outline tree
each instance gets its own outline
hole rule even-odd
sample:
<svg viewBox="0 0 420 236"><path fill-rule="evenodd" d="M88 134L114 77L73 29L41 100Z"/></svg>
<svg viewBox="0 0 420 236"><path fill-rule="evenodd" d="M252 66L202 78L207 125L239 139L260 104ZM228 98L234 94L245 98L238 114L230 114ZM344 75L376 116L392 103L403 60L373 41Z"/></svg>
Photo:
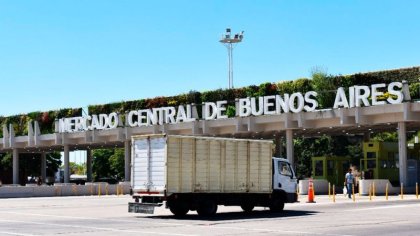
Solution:
<svg viewBox="0 0 420 236"><path fill-rule="evenodd" d="M358 165L360 159L363 155L362 150L360 143L361 141L361 137L351 137L357 141L355 142L352 140L350 143L349 137L343 136L328 136L324 135L324 136L313 138L296 138L294 141L295 154L297 158L297 175L300 177L307 177L311 176L312 172L312 157L323 156L337 156L350 157L352 164Z"/></svg>
<svg viewBox="0 0 420 236"><path fill-rule="evenodd" d="M47 168L46 172L47 176L54 176L55 174L58 170L62 163L61 160L61 156L60 152L51 152L46 155L46 164Z"/></svg>
<svg viewBox="0 0 420 236"><path fill-rule="evenodd" d="M324 70L318 68L314 68L312 72L312 85L314 89L318 94L317 99L321 108L329 108L333 107L335 99L335 94L336 86L334 83L334 76L328 75L327 74Z"/></svg>
<svg viewBox="0 0 420 236"><path fill-rule="evenodd" d="M398 142L398 136L397 132L381 132L383 133L378 133L374 135L372 135L371 140L375 141L386 142Z"/></svg>
<svg viewBox="0 0 420 236"><path fill-rule="evenodd" d="M93 151L93 176L95 181L101 178L111 177L121 181L124 177L124 168L125 162L124 153L124 149L120 148L114 149L98 149Z"/></svg>
<svg viewBox="0 0 420 236"><path fill-rule="evenodd" d="M70 167L70 174L84 175L86 167L85 164L78 164L74 162L71 162L69 163Z"/></svg>
<svg viewBox="0 0 420 236"><path fill-rule="evenodd" d="M124 149L120 148L116 148L118 149L115 149L113 156L112 154L109 160L110 166L110 168L112 172L117 179L120 180L124 179L125 175L125 156Z"/></svg>
<svg viewBox="0 0 420 236"><path fill-rule="evenodd" d="M93 171L93 177L96 182L100 178L108 177L112 176L109 162L109 158L114 154L114 150L112 149L95 149L97 150L93 150L92 154L93 158L93 163L92 167Z"/></svg>

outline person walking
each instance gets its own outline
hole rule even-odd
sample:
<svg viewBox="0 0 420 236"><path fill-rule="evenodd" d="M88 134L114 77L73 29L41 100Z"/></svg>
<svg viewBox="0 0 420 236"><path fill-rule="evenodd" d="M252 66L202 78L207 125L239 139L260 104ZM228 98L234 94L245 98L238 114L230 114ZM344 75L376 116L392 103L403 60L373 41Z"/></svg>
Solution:
<svg viewBox="0 0 420 236"><path fill-rule="evenodd" d="M346 185L347 189L348 196L351 200L352 191L352 189L354 182L354 177L352 173L352 169L349 168L348 173L346 173L345 178Z"/></svg>

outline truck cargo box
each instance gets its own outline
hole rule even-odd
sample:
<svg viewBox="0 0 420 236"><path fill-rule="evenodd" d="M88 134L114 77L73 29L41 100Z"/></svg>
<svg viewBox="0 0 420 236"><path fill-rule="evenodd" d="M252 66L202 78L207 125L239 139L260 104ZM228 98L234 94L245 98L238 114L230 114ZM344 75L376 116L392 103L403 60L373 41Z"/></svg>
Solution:
<svg viewBox="0 0 420 236"><path fill-rule="evenodd" d="M132 136L132 182L133 194L146 194L170 195L174 193L270 193L272 189L272 141L233 139L211 137L166 135Z"/></svg>

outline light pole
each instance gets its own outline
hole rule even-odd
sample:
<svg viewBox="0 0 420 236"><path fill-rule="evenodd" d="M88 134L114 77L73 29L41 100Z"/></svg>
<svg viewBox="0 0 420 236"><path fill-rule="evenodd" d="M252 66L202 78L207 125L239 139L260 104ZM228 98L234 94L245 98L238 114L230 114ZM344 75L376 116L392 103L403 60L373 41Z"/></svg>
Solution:
<svg viewBox="0 0 420 236"><path fill-rule="evenodd" d="M228 50L228 79L229 87L227 88L232 89L233 87L233 48L235 43L238 43L242 41L244 31L241 31L241 33L238 33L231 37L231 29L227 27L226 32L226 33L222 35L222 39L218 41L225 45Z"/></svg>

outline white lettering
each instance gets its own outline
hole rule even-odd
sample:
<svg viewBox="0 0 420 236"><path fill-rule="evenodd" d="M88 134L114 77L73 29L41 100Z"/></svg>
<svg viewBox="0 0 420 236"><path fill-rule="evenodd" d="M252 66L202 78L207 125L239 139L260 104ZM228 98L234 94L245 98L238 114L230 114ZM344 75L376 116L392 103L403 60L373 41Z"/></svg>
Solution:
<svg viewBox="0 0 420 236"><path fill-rule="evenodd" d="M372 102L372 106L379 105L384 105L385 103L385 101L377 101L377 97L379 96L383 96L384 93L382 92L378 92L377 89L380 88L385 88L386 86L385 82L380 84L375 84L371 85L371 90Z"/></svg>
<svg viewBox="0 0 420 236"><path fill-rule="evenodd" d="M310 91L306 93L304 98L306 103L311 104L313 105L311 106L305 105L304 107L305 111L309 112L313 111L318 107L318 103L315 99L317 95L318 94L314 91ZM312 97L314 98L311 98Z"/></svg>
<svg viewBox="0 0 420 236"><path fill-rule="evenodd" d="M390 104L397 104L402 102L403 100L403 95L401 90L400 91L393 89L396 87L401 89L402 88L402 83L400 82L393 82L388 85L388 92L390 95L387 100ZM397 98L395 99L393 99L392 95L397 96Z"/></svg>
<svg viewBox="0 0 420 236"><path fill-rule="evenodd" d="M297 113L302 111L304 106L304 99L303 95L299 92L297 93L293 93L290 97L289 103L289 107L292 112ZM294 100L297 98L297 101Z"/></svg>
<svg viewBox="0 0 420 236"><path fill-rule="evenodd" d="M284 113L288 113L289 111L289 99L290 101L289 93L288 95L287 93L283 95L284 99L279 95L276 95L276 114L280 114L282 109Z"/></svg>
<svg viewBox="0 0 420 236"><path fill-rule="evenodd" d="M113 129L118 127L119 122L119 118L117 113L114 112L109 115L107 120L108 126L109 129Z"/></svg>
<svg viewBox="0 0 420 236"><path fill-rule="evenodd" d="M133 116L135 116L133 115L138 116L138 111L132 110L134 111L130 111L127 116L128 125L132 127L138 126L138 122L137 121L133 121Z"/></svg>
<svg viewBox="0 0 420 236"><path fill-rule="evenodd" d="M226 107L224 105L228 104L227 103L227 101L219 101L216 103L217 109L217 119L224 119L229 117L226 115L221 114L225 111L226 111Z"/></svg>
<svg viewBox="0 0 420 236"><path fill-rule="evenodd" d="M362 101L364 106L370 106L368 99L370 95L370 91L368 86L355 86L355 95L356 107L361 107L361 103L360 102Z"/></svg>
<svg viewBox="0 0 420 236"><path fill-rule="evenodd" d="M253 97L251 99L251 107L252 115L257 116L262 115L264 111L263 106L264 108L264 101L262 97L258 97L258 106L256 103L256 99L257 98Z"/></svg>
<svg viewBox="0 0 420 236"><path fill-rule="evenodd" d="M180 105L178 108L176 119L176 123L178 123L186 121L187 117L184 107L185 106Z"/></svg>
<svg viewBox="0 0 420 236"><path fill-rule="evenodd" d="M242 117L246 117L251 115L251 103L249 98L241 98L243 99L239 99L239 116Z"/></svg>
<svg viewBox="0 0 420 236"><path fill-rule="evenodd" d="M204 112L203 116L205 120L212 120L216 118L217 114L217 107L215 103L211 102L206 102L205 104L204 102L204 107L203 112Z"/></svg>
<svg viewBox="0 0 420 236"><path fill-rule="evenodd" d="M333 108L336 109L340 107L348 108L349 106L344 89L343 87L339 87L337 90L337 91Z"/></svg>
<svg viewBox="0 0 420 236"><path fill-rule="evenodd" d="M269 96L264 96L264 114L267 115L275 114L276 113L275 109L272 109L273 106L274 108L274 103L269 101L271 100L275 100L275 96L273 95Z"/></svg>

